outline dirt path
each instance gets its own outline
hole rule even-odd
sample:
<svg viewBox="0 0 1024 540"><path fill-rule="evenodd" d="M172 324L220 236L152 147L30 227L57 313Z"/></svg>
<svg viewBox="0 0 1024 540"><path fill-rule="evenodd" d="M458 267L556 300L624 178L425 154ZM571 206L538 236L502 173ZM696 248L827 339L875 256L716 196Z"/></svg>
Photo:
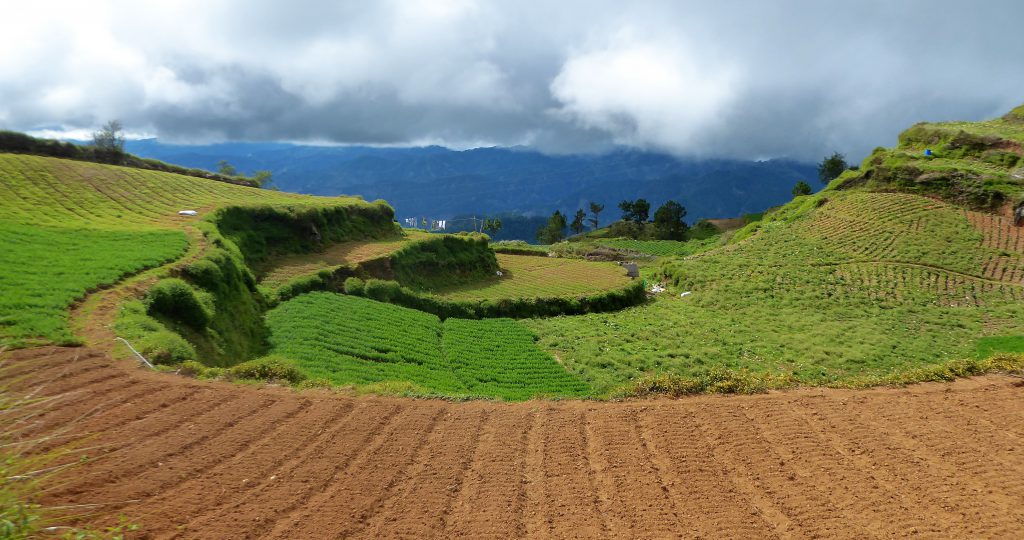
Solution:
<svg viewBox="0 0 1024 540"><path fill-rule="evenodd" d="M46 497L50 504L101 504L90 522L113 524L122 513L143 526L146 538L459 538L886 537L916 534L933 537L1012 537L1024 528L1024 393L1019 379L993 376L910 388L861 391L805 390L757 396L711 397L619 403L545 402L510 404L346 397L327 393L206 383L142 371L93 348L53 348L9 352L5 377L41 396L62 396L26 428L25 438L70 428L77 434L96 433L89 443L105 445L89 462L71 469Z"/></svg>
<svg viewBox="0 0 1024 540"><path fill-rule="evenodd" d="M125 278L113 285L90 293L82 300L73 304L69 310L69 322L76 336L81 337L87 345L109 351L115 347L115 335L112 327L120 308L126 300L133 298L141 298L150 287L172 269L183 268L199 259L205 253L208 246L202 232L190 226L182 229L188 237L189 242L187 252L177 259L162 265Z"/></svg>

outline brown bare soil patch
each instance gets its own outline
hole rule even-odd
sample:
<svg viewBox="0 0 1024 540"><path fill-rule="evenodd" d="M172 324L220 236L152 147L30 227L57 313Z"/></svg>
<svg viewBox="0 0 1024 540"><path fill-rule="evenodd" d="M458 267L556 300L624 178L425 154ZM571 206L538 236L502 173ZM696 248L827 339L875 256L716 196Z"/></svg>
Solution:
<svg viewBox="0 0 1024 540"><path fill-rule="evenodd" d="M58 398L26 428L25 438L70 430L100 447L88 462L68 470L44 498L49 505L97 504L85 520L95 525L115 523L121 514L142 525L144 538L464 538L883 537L919 535L938 537L1015 537L1024 526L1024 389L1017 378L994 376L907 388L854 391L811 389L754 396L718 396L613 403L537 401L515 404L369 398L202 382L144 371L94 349L50 348L7 352L5 378L21 390Z"/></svg>
<svg viewBox="0 0 1024 540"><path fill-rule="evenodd" d="M733 218L720 218L708 219L707 221L720 230L724 232L741 228L746 225L746 219L742 217L737 217Z"/></svg>

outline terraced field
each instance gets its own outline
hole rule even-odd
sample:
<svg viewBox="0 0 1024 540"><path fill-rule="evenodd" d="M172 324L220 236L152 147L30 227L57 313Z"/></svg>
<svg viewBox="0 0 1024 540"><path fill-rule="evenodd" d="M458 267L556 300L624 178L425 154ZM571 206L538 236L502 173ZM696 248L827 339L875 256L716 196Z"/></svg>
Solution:
<svg viewBox="0 0 1024 540"><path fill-rule="evenodd" d="M570 297L585 296L623 287L630 281L623 268L613 263L601 263L572 259L498 253L497 257L503 276L496 276L485 281L437 289L431 292L441 297L453 300L496 300L507 298Z"/></svg>
<svg viewBox="0 0 1024 540"><path fill-rule="evenodd" d="M356 203L356 199L309 197L233 185L181 175L36 156L0 154L0 228L4 249L0 256L0 285L5 293L0 298L0 345L74 341L67 323L67 308L88 291L114 282L126 275L173 260L183 254L187 246L186 233L197 218L177 215L178 210L193 209L203 213L225 204L328 204L346 201Z"/></svg>
<svg viewBox="0 0 1024 540"><path fill-rule="evenodd" d="M567 537L844 538L920 536L951 538L1013 538L1024 520L1024 455L1019 450L1024 418L1024 394L1017 379L996 376L899 390L843 391L813 389L767 395L617 403L567 402L493 403L364 398L200 382L141 371L83 348L25 350L6 355L8 379L50 401L22 433L22 438L100 433L89 460L69 470L42 500L49 505L93 505L79 521L111 526L123 516L140 525L147 538L563 538Z"/></svg>
<svg viewBox="0 0 1024 540"><path fill-rule="evenodd" d="M1024 284L1024 228L1015 226L1012 220L1004 216L970 211L964 211L965 216L983 235L983 245L993 250L984 260L982 264L982 274L987 278L1015 283Z"/></svg>
<svg viewBox="0 0 1024 540"><path fill-rule="evenodd" d="M277 286L297 277L314 274L319 271L350 264L356 264L391 254L409 242L421 238L430 237L429 233L413 230L404 230L403 237L389 240L340 242L327 247L323 252L292 255L274 259L264 268L259 269L263 283L269 286Z"/></svg>
<svg viewBox="0 0 1024 540"><path fill-rule="evenodd" d="M0 153L0 204L5 220L23 224L65 226L69 225L114 228L134 228L141 224L179 228L181 224L193 222L196 218L177 215L177 211L185 209L197 210L202 214L225 204L307 204L337 202L357 202L356 198L320 198L246 187L175 174L45 157Z"/></svg>
<svg viewBox="0 0 1024 540"><path fill-rule="evenodd" d="M589 392L587 386L567 373L551 356L537 348L532 335L516 321L504 319L478 320L448 319L442 323L436 316L419 311L357 297L328 293L309 293L283 303L267 315L273 354L294 360L302 371L312 378L320 378L336 385L354 385L385 391L391 389L409 393L502 398L506 400L521 400L544 395L579 396Z"/></svg>
<svg viewBox="0 0 1024 540"><path fill-rule="evenodd" d="M599 391L650 373L674 373L688 377L713 367L789 376L810 384L837 383L974 356L980 338L1024 336L1024 289L1012 271L1000 274L1010 279L996 280L984 263L1000 255L1013 237L1010 231L990 225L988 235L973 225L959 208L916 195L855 192L824 192L825 204L790 223L768 222L757 235L743 242L663 264L661 272L670 289L651 304L615 313L525 321L541 337L540 344Z"/></svg>
<svg viewBox="0 0 1024 540"><path fill-rule="evenodd" d="M153 229L136 231L95 229L71 227L35 226L0 221L0 237L4 240L0 253L0 344L27 343L38 340L66 343L75 341L68 325L68 307L74 299L83 297L90 289L114 283L118 278L178 257L185 251L187 240L183 232Z"/></svg>

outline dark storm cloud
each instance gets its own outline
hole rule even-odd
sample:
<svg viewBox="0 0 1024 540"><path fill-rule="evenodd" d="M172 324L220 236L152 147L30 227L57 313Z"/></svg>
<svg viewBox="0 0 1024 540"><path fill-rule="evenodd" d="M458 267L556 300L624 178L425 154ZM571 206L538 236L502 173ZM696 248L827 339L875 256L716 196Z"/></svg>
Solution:
<svg viewBox="0 0 1024 540"><path fill-rule="evenodd" d="M0 53L0 127L24 130L55 128L88 130L109 118L119 117L131 130L181 142L223 140L285 140L372 144L529 145L556 152L588 151L622 144L692 155L817 158L834 149L859 157L877 145L891 144L899 130L919 120L976 119L995 116L1024 100L1024 41L1018 38L1024 7L1020 2L776 2L590 2L483 2L453 0L426 2L341 2L324 0L283 3L270 8L239 1L93 2L38 2L7 9L0 28L7 44Z"/></svg>

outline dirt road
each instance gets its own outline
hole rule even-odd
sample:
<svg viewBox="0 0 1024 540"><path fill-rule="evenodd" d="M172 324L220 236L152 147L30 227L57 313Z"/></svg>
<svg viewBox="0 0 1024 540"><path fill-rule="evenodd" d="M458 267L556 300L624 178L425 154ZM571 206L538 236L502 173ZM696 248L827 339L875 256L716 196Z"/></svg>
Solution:
<svg viewBox="0 0 1024 540"><path fill-rule="evenodd" d="M619 403L535 402L517 404L364 398L196 381L145 372L96 350L51 348L9 353L8 377L20 376L17 388L59 397L23 436L51 434L69 426L75 434L95 433L88 443L106 445L88 463L69 470L46 498L50 504L99 504L92 523L114 523L121 514L142 525L146 538L467 538L884 537L914 535L937 537L1015 537L1024 529L1024 391L1019 379L991 376L953 383L868 391L805 390L758 396L711 397Z"/></svg>

